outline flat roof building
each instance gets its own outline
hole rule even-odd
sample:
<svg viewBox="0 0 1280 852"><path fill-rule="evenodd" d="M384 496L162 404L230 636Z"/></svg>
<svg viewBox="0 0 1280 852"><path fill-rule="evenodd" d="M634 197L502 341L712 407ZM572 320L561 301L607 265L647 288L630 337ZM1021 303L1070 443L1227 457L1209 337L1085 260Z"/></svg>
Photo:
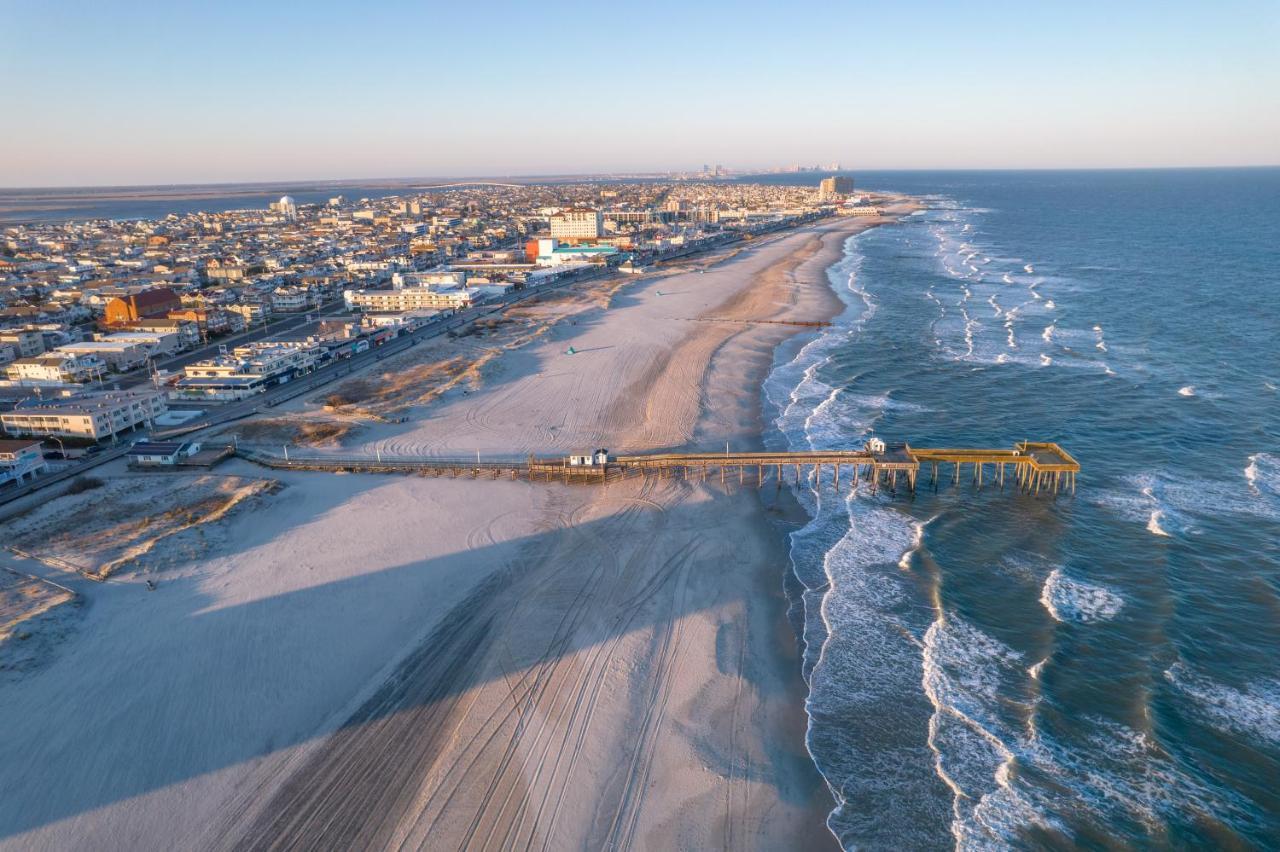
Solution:
<svg viewBox="0 0 1280 852"><path fill-rule="evenodd" d="M51 436L81 438L98 441L147 424L167 411L167 401L161 392L151 389L92 392L52 400L30 401L11 411L0 414L0 424L5 434L13 436Z"/></svg>
<svg viewBox="0 0 1280 852"><path fill-rule="evenodd" d="M552 238L573 240L586 239L597 239L603 235L603 214L598 210L587 208L570 208L550 216L550 230Z"/></svg>

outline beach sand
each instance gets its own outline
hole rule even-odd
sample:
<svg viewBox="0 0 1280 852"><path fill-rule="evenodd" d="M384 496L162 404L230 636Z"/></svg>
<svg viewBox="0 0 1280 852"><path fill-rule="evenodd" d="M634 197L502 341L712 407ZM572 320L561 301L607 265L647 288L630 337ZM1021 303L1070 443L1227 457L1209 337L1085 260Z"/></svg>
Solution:
<svg viewBox="0 0 1280 852"><path fill-rule="evenodd" d="M234 846L500 848L831 848L824 822L831 800L804 748L804 689L782 589L791 501L771 488L651 479L597 486L297 472L273 475L286 487L253 508L226 516L203 557L150 575L124 573L105 585L86 586L78 624L43 666L0 689L0 847L166 849ZM824 278L847 235L870 224L842 219L763 241L701 271L699 264L627 283L605 307L594 307L490 363L476 391L449 391L402 423L363 426L349 451L517 456L595 449L756 448L761 444L760 387L778 345L801 328L743 320L825 320L841 309ZM250 478L265 471L235 460L218 472ZM34 574L49 567L7 557L14 567Z"/></svg>

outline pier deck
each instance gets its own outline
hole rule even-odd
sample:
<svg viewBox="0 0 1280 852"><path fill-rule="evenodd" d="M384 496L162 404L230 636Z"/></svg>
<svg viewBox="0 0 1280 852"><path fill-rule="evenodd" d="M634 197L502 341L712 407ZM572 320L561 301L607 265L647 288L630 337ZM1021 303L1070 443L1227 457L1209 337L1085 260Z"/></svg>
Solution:
<svg viewBox="0 0 1280 852"><path fill-rule="evenodd" d="M399 473L476 478L525 478L531 481L589 482L602 483L634 476L706 480L713 471L723 483L735 477L739 484L761 486L772 477L779 486L788 479L798 483L807 479L816 487L826 486L822 468L829 468L831 486L840 493L842 476L852 491L865 481L874 492L882 484L896 493L900 475L908 491L915 492L921 465L929 465L933 489L938 487L940 466L951 465L953 484L960 485L964 466L969 464L976 489L986 484L986 467L991 466L991 482L1003 489L1007 472L1011 471L1019 488L1029 494L1074 492L1080 464L1057 444L1021 442L1012 450L961 448L914 448L905 443L888 445L881 450L723 453L659 453L616 456L601 464L570 464L568 458L530 456L522 460L464 459L404 456L277 455L248 447L238 448L238 455L264 466L281 469Z"/></svg>

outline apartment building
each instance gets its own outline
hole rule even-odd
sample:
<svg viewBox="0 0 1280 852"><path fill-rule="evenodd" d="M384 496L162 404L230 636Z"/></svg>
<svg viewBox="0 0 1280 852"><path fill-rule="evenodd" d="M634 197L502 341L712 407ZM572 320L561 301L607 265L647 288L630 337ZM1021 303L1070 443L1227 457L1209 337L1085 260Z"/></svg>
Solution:
<svg viewBox="0 0 1280 852"><path fill-rule="evenodd" d="M550 216L550 233L553 238L570 240L597 239L603 236L604 230L603 214L598 210L587 208L570 208Z"/></svg>
<svg viewBox="0 0 1280 852"><path fill-rule="evenodd" d="M49 436L79 438L99 441L152 422L167 411L167 400L160 391L149 389L89 392L63 398L25 402L12 411L0 413L0 424L5 434L13 436Z"/></svg>
<svg viewBox="0 0 1280 852"><path fill-rule="evenodd" d="M457 310L466 308L472 303L472 291L465 289L438 290L406 287L401 289L383 290L349 290L344 292L344 298L349 308L362 311L384 313L397 313L420 310Z"/></svg>
<svg viewBox="0 0 1280 852"><path fill-rule="evenodd" d="M54 352L32 358L18 360L6 366L6 374L9 380L18 382L79 383L86 382L106 371L107 365L103 359L92 353L77 353L55 350Z"/></svg>

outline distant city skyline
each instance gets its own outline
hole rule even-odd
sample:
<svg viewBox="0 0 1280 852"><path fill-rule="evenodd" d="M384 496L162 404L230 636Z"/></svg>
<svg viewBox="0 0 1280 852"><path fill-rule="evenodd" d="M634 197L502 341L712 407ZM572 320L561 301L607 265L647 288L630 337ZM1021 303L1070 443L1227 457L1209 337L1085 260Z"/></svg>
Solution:
<svg viewBox="0 0 1280 852"><path fill-rule="evenodd" d="M325 2L281 5L234 2L203 8L156 3L8 3L4 14L15 39L0 58L6 131L0 138L0 186L99 186L507 175L696 171L709 163L741 170L838 161L847 169L1064 168L1271 165L1280 163L1280 9L1273 2L1078 4L1025 7L987 2L959 6L928 1L905 6L789 4L785 14L755 5L650 3L641 9L555 2L531 9L513 4L427 8L419 4L383 3L357 8Z"/></svg>

